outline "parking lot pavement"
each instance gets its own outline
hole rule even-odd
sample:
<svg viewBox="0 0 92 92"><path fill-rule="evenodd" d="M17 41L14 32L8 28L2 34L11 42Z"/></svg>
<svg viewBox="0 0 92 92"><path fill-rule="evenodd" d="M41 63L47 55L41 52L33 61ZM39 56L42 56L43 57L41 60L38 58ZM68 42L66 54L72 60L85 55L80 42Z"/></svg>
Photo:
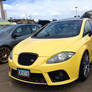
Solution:
<svg viewBox="0 0 92 92"><path fill-rule="evenodd" d="M92 67L91 70L89 77L85 82L81 82L77 81L67 85L62 86L58 86L54 87L53 86L51 87L45 86L33 85L19 82L12 79L8 77L8 64L1 64L0 67L0 92L92 92Z"/></svg>

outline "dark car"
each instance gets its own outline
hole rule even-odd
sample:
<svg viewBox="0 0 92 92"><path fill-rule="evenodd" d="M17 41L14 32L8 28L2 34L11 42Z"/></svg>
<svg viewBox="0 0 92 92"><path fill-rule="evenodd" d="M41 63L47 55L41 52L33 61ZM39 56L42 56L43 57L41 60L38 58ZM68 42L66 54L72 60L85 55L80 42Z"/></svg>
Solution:
<svg viewBox="0 0 92 92"><path fill-rule="evenodd" d="M19 24L15 25L5 26L1 28L0 29L0 63L5 63L9 60L7 60L11 50L12 50L12 49L16 44L30 36L40 28L40 26L36 24Z"/></svg>
<svg viewBox="0 0 92 92"><path fill-rule="evenodd" d="M92 10L88 11L87 11L80 17L83 18L91 18L92 20Z"/></svg>
<svg viewBox="0 0 92 92"><path fill-rule="evenodd" d="M52 21L46 20L39 20L38 23L39 24L43 26L51 22Z"/></svg>

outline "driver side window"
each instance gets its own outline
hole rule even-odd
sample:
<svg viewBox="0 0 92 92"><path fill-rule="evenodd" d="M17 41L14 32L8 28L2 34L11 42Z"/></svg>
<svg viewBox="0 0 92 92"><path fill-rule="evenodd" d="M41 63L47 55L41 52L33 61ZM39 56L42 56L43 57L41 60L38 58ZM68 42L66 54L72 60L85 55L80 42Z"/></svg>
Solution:
<svg viewBox="0 0 92 92"><path fill-rule="evenodd" d="M23 34L23 27L21 27L23 26L19 27L15 30L14 34L19 34L21 37Z"/></svg>
<svg viewBox="0 0 92 92"><path fill-rule="evenodd" d="M32 27L32 33L36 32L40 27L39 27L35 25L30 26Z"/></svg>
<svg viewBox="0 0 92 92"><path fill-rule="evenodd" d="M88 20L85 24L83 36L86 36L89 32L90 31L92 30L91 27L91 25Z"/></svg>
<svg viewBox="0 0 92 92"><path fill-rule="evenodd" d="M19 36L23 36L31 34L31 30L29 26L22 26L18 27L15 31L14 34L18 34Z"/></svg>

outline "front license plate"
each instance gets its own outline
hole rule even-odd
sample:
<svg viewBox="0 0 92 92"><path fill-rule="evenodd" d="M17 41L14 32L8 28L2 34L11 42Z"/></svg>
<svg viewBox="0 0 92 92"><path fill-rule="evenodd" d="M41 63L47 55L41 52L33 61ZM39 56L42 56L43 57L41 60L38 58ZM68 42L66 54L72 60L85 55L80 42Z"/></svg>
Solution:
<svg viewBox="0 0 92 92"><path fill-rule="evenodd" d="M21 77L25 77L29 78L30 76L30 71L29 70L19 69L18 70L18 76Z"/></svg>

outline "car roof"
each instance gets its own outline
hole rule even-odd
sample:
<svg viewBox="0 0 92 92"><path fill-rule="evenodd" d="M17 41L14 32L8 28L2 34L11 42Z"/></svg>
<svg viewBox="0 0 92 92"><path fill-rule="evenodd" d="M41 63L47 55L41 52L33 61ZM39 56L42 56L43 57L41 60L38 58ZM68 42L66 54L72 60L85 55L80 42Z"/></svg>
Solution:
<svg viewBox="0 0 92 92"><path fill-rule="evenodd" d="M35 25L39 26L39 24L18 24L14 25L9 25L7 26L12 26L16 27L23 26L31 25Z"/></svg>
<svg viewBox="0 0 92 92"><path fill-rule="evenodd" d="M38 25L36 24L16 24L16 26L20 26L31 25Z"/></svg>
<svg viewBox="0 0 92 92"><path fill-rule="evenodd" d="M64 19L56 21L53 22L57 22L68 21L83 21L85 19L90 19L88 18L67 18L69 19Z"/></svg>

